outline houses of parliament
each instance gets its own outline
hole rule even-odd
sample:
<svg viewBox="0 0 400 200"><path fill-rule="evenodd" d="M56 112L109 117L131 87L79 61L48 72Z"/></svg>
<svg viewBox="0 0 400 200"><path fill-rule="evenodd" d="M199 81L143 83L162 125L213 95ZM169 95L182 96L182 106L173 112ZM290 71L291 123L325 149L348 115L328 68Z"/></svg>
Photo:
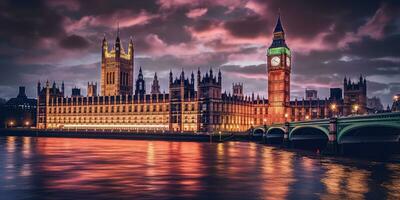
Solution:
<svg viewBox="0 0 400 200"><path fill-rule="evenodd" d="M114 44L110 51L107 39L103 38L102 45L100 95L97 94L97 84L88 83L87 96L82 96L79 89L74 88L71 96L67 97L64 90L64 82L59 88L54 82L51 86L48 80L42 88L40 81L37 86L38 100L37 128L44 129L117 129L143 131L192 132L245 132L254 126L331 117L366 113L366 80L362 77L355 83L345 78L343 84L343 88L332 88L330 98L318 99L315 91L307 91L306 99L290 100L290 79L292 64L292 53L285 41L285 33L279 16L273 32L272 42L267 52L268 99L261 98L257 95L245 96L243 90L243 84L237 83L232 84L232 93L222 92L222 75L221 71L216 72L211 69L204 73L199 70L195 73L187 74L183 71L175 77L171 70L169 77L169 93L161 92L157 75L155 73L150 92L146 91L146 86L141 67L135 82L133 77L134 65L134 45L131 39L127 50L123 49L118 33Z"/></svg>

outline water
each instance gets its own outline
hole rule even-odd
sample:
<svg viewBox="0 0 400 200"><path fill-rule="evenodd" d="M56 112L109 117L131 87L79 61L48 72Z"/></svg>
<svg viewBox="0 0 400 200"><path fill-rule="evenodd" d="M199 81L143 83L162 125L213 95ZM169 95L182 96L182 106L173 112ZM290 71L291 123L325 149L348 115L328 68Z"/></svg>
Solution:
<svg viewBox="0 0 400 200"><path fill-rule="evenodd" d="M90 139L10 137L0 137L0 199L169 199L336 199L400 199L400 161L372 161L346 158L322 157L309 153L297 153L259 144L242 142L214 143L124 140Z"/></svg>

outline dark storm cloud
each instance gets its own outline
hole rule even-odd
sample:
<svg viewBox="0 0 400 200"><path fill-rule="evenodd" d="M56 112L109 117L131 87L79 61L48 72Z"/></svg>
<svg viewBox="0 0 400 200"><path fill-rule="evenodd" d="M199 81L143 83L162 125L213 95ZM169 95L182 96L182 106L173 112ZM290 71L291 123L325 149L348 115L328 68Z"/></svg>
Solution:
<svg viewBox="0 0 400 200"><path fill-rule="evenodd" d="M329 87L340 87L344 76L356 78L361 74L367 76L368 84L368 96L379 95L386 104L394 93L399 93L400 65L400 10L399 1L385 0L361 1L322 1L318 0L304 1L274 0L267 1L259 0L199 0L185 1L163 0L120 0L116 1L100 0L34 0L30 1L8 0L0 2L0 23L4 28L0 29L0 62L2 72L0 76L0 95L8 97L15 92L13 88L20 84L33 86L38 79L65 80L68 88L75 86L85 87L87 81L98 81L101 41L105 33L110 47L114 44L117 26L119 22L121 39L125 49L130 36L133 36L136 57L135 62L136 72L139 66L143 67L148 87L156 70L158 74L163 87L167 82L170 68L177 76L183 67L187 74L200 68L204 72L211 67L222 70L224 90L230 91L232 82L244 82L246 93L256 92L266 96L266 77L265 50L270 45L272 32L279 9L289 45L293 52L292 79L292 97L302 97L306 87L318 89L321 96L328 95Z"/></svg>
<svg viewBox="0 0 400 200"><path fill-rule="evenodd" d="M89 42L84 38L78 35L70 35L72 36L68 36L61 40L59 44L60 44L61 47L68 49L80 49L85 48L89 46Z"/></svg>
<svg viewBox="0 0 400 200"><path fill-rule="evenodd" d="M33 0L29 1L19 0L5 0L0 3L0 23L2 27L0 30L0 37L3 45L6 44L9 46L17 46L21 48L28 48L38 43L40 39L57 37L65 33L62 26L63 16L58 13L54 10L50 9L43 0ZM5 49L5 46L1 47Z"/></svg>

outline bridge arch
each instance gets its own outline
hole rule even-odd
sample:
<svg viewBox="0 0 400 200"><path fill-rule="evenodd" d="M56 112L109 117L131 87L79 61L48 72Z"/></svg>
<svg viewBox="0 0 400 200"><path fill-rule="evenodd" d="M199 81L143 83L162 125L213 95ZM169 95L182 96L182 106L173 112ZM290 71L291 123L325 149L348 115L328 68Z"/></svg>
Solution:
<svg viewBox="0 0 400 200"><path fill-rule="evenodd" d="M400 123L389 123L385 124L381 123L364 123L362 124L356 124L348 126L342 129L338 134L338 138L337 140L339 144L350 143L362 143L375 142L373 143L380 142L399 142L400 138Z"/></svg>
<svg viewBox="0 0 400 200"><path fill-rule="evenodd" d="M267 130L266 135L271 134L276 131L278 132L282 132L283 135L285 133L285 129L282 127L271 127Z"/></svg>
<svg viewBox="0 0 400 200"><path fill-rule="evenodd" d="M283 143L284 139L284 135L286 131L284 127L270 127L267 131L265 135L266 142L269 143L274 143L279 144Z"/></svg>
<svg viewBox="0 0 400 200"><path fill-rule="evenodd" d="M292 140L314 140L312 139L328 140L329 136L329 130L323 127L319 126L306 125L304 126L299 126L292 129L289 134L289 139Z"/></svg>
<svg viewBox="0 0 400 200"><path fill-rule="evenodd" d="M258 127L253 129L252 134L254 136L260 136L264 135L264 134L266 131L264 127Z"/></svg>

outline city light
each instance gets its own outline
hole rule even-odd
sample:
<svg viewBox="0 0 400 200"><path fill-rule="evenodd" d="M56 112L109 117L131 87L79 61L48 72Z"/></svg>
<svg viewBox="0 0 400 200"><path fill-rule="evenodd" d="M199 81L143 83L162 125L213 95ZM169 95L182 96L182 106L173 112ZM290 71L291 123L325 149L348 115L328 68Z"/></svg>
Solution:
<svg viewBox="0 0 400 200"><path fill-rule="evenodd" d="M286 112L284 116L286 118L288 118L288 114Z"/></svg>
<svg viewBox="0 0 400 200"><path fill-rule="evenodd" d="M306 115L305 118L307 120L311 119L310 118L309 115Z"/></svg>
<svg viewBox="0 0 400 200"><path fill-rule="evenodd" d="M398 101L399 100L399 96L397 95L396 94L393 98L394 101Z"/></svg>
<svg viewBox="0 0 400 200"><path fill-rule="evenodd" d="M26 126L29 126L30 124L29 120L28 122L27 120L25 123Z"/></svg>
<svg viewBox="0 0 400 200"><path fill-rule="evenodd" d="M334 110L332 111L336 110L337 106L334 102L332 105L331 103L331 110Z"/></svg>

